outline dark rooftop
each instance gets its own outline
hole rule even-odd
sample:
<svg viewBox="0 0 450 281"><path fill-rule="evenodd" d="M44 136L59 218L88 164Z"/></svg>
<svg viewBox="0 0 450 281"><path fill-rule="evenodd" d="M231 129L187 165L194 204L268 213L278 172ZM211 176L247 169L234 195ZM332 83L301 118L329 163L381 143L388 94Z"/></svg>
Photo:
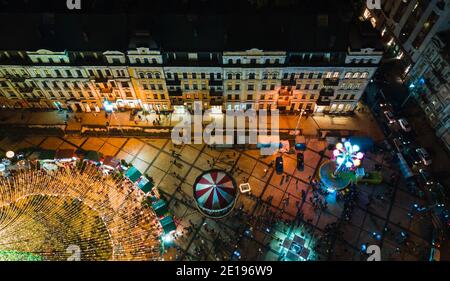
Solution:
<svg viewBox="0 0 450 281"><path fill-rule="evenodd" d="M109 0L108 9L100 11L99 6L103 1L96 1L96 8L89 7L81 13L65 11L61 9L40 7L36 13L19 12L9 6L9 13L0 13L0 30L3 39L0 48L4 50L29 50L48 49L54 51L74 50L97 51L115 50L125 51L131 47L149 47L166 51L222 51L245 50L256 48L266 50L297 51L345 51L350 44L356 48L377 43L364 41L360 37L374 38L375 30L356 30L352 7L344 1L324 0L307 0L297 1L283 0L273 1L261 0L257 1L223 2L207 0L193 2L180 0L168 0L147 6L149 2L138 0L126 2L126 8L123 0ZM17 0L15 7L24 1ZM50 1L56 4L64 1ZM171 5L176 5L174 9L169 9ZM139 36L132 36L139 32ZM147 38L141 34L148 34ZM273 6L273 2L279 3Z"/></svg>

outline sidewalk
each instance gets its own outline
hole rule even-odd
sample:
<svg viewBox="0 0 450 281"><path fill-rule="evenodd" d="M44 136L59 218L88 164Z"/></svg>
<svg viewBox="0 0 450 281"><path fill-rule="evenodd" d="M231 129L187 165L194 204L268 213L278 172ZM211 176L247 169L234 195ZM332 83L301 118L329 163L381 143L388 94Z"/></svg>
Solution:
<svg viewBox="0 0 450 281"><path fill-rule="evenodd" d="M51 125L67 125L66 129L72 131L79 131L83 125L107 126L134 127L157 128L161 126L166 127L172 127L179 123L183 116L182 114L159 115L160 121L160 125L154 125L152 122L158 118L158 114L154 113L144 115L140 112L134 118L130 118L130 112L115 112L105 117L105 112L92 113L67 113L63 111L35 112L27 111L0 111L0 125L6 124ZM305 135L317 136L317 129L328 130L348 130L357 131L361 134L365 135L369 135L376 141L384 139L383 135L370 111L364 106L366 112L355 112L355 116L342 116L336 117L324 115L325 116L313 116L307 117L303 116L299 127ZM298 119L298 115L279 115L279 130L294 130ZM81 122L77 122L77 118L81 118ZM270 125L270 116L268 119ZM141 115L141 119L137 118ZM220 118L216 116L214 118Z"/></svg>

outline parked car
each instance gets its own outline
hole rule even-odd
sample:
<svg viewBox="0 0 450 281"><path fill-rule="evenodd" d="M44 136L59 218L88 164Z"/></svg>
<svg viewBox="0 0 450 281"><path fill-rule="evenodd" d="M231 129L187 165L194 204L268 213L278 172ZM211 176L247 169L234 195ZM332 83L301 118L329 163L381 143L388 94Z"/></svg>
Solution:
<svg viewBox="0 0 450 281"><path fill-rule="evenodd" d="M423 148L417 148L416 151L418 155L421 159L423 164L427 166L431 165L432 161L431 157L427 151Z"/></svg>
<svg viewBox="0 0 450 281"><path fill-rule="evenodd" d="M419 172L420 178L423 183L427 186L430 186L434 184L434 181L432 177L426 170L422 169L420 169Z"/></svg>
<svg viewBox="0 0 450 281"><path fill-rule="evenodd" d="M400 142L404 145L408 145L412 143L411 142L410 138L404 135L400 135L398 138Z"/></svg>
<svg viewBox="0 0 450 281"><path fill-rule="evenodd" d="M420 158L415 150L410 150L405 156L405 160L407 161L409 165L416 165L416 166L422 163L421 159Z"/></svg>
<svg viewBox="0 0 450 281"><path fill-rule="evenodd" d="M393 142L398 152L402 153L404 148L403 144L396 138L395 139L394 137Z"/></svg>
<svg viewBox="0 0 450 281"><path fill-rule="evenodd" d="M283 160L282 156L278 156L276 159L276 170L277 174L282 174L283 172Z"/></svg>
<svg viewBox="0 0 450 281"><path fill-rule="evenodd" d="M302 153L297 153L297 168L299 171L303 171L304 169L304 154Z"/></svg>
<svg viewBox="0 0 450 281"><path fill-rule="evenodd" d="M403 131L408 132L412 131L411 130L411 127L408 122L405 118L402 118L398 120L398 122Z"/></svg>
<svg viewBox="0 0 450 281"><path fill-rule="evenodd" d="M384 115L388 121L390 125L391 124L394 124L396 121L394 116L392 112L388 110L386 110L385 112L384 110Z"/></svg>

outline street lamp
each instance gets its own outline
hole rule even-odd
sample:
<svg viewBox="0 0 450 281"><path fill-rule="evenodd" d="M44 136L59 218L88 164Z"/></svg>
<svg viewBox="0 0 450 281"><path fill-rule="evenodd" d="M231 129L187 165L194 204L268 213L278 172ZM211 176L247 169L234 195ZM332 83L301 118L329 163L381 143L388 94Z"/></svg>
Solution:
<svg viewBox="0 0 450 281"><path fill-rule="evenodd" d="M15 155L16 154L12 151L8 151L7 153L6 151L6 157L9 159L13 158Z"/></svg>

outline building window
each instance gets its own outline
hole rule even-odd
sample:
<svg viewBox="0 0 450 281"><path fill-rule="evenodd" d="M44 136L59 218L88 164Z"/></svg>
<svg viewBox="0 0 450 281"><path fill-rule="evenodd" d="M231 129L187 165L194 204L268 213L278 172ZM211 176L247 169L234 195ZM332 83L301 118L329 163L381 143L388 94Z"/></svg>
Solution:
<svg viewBox="0 0 450 281"><path fill-rule="evenodd" d="M362 74L361 72L360 78L362 79L366 79L368 76L368 72L363 72Z"/></svg>
<svg viewBox="0 0 450 281"><path fill-rule="evenodd" d="M319 88L319 84L314 84L313 89L313 90L317 90Z"/></svg>
<svg viewBox="0 0 450 281"><path fill-rule="evenodd" d="M240 74L238 74L240 73L236 74L236 80L240 80Z"/></svg>
<svg viewBox="0 0 450 281"><path fill-rule="evenodd" d="M189 84L185 84L184 87L185 90L189 90Z"/></svg>
<svg viewBox="0 0 450 281"><path fill-rule="evenodd" d="M192 73L192 79L197 79L197 77L196 73Z"/></svg>
<svg viewBox="0 0 450 281"><path fill-rule="evenodd" d="M206 76L205 73L201 73L201 79L205 79Z"/></svg>
<svg viewBox="0 0 450 281"><path fill-rule="evenodd" d="M254 80L255 78L255 73L249 73L249 76L248 76L250 80Z"/></svg>
<svg viewBox="0 0 450 281"><path fill-rule="evenodd" d="M359 77L359 72L355 72L352 77L354 79L360 78Z"/></svg>
<svg viewBox="0 0 450 281"><path fill-rule="evenodd" d="M232 85L231 84L227 84L227 90L231 91L232 89Z"/></svg>
<svg viewBox="0 0 450 281"><path fill-rule="evenodd" d="M188 79L188 77L187 73L183 73L182 76L183 74L183 79Z"/></svg>
<svg viewBox="0 0 450 281"><path fill-rule="evenodd" d="M262 84L261 89L263 91L265 91L267 89L267 85L266 84Z"/></svg>
<svg viewBox="0 0 450 281"><path fill-rule="evenodd" d="M251 91L255 90L254 89L254 85L253 84L249 84L248 86L248 90Z"/></svg>
<svg viewBox="0 0 450 281"><path fill-rule="evenodd" d="M231 80L232 78L232 74L230 73L227 74L227 79Z"/></svg>
<svg viewBox="0 0 450 281"><path fill-rule="evenodd" d="M352 73L351 72L347 72L344 77L344 78L348 79L352 77Z"/></svg>
<svg viewBox="0 0 450 281"><path fill-rule="evenodd" d="M306 84L305 86L305 90L309 90L310 86L310 84Z"/></svg>
<svg viewBox="0 0 450 281"><path fill-rule="evenodd" d="M247 95L247 100L253 100L253 96L254 95L251 94Z"/></svg>
<svg viewBox="0 0 450 281"><path fill-rule="evenodd" d="M275 84L271 84L270 86L270 90L275 90Z"/></svg>
<svg viewBox="0 0 450 281"><path fill-rule="evenodd" d="M172 79L172 73L166 73L167 79Z"/></svg>
<svg viewBox="0 0 450 281"><path fill-rule="evenodd" d="M237 91L240 90L240 84L236 84L235 87L236 92Z"/></svg>

